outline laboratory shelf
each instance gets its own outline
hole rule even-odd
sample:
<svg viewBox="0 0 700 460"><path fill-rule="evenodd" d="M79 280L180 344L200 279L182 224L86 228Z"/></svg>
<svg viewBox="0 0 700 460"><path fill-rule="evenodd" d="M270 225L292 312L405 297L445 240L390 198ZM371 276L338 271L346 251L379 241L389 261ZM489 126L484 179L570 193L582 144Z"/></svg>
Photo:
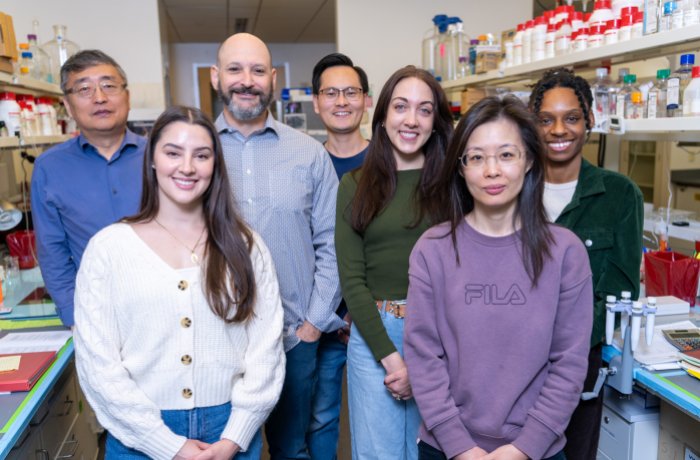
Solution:
<svg viewBox="0 0 700 460"><path fill-rule="evenodd" d="M696 131L700 130L700 117L695 116L689 117L660 118L652 119L624 119L625 133L641 132L650 133L666 133L673 132Z"/></svg>
<svg viewBox="0 0 700 460"><path fill-rule="evenodd" d="M690 221L688 226L684 226L668 225L668 236L679 239L693 242L694 241L700 241L700 222L696 221ZM644 220L644 231L651 232L655 232L658 219L646 218Z"/></svg>
<svg viewBox="0 0 700 460"><path fill-rule="evenodd" d="M54 84L28 77L21 76L17 77L13 75L1 72L0 73L0 88L6 88L13 91L22 91L37 95L41 95L62 96L63 94L58 84Z"/></svg>
<svg viewBox="0 0 700 460"><path fill-rule="evenodd" d="M570 53L565 55L507 68L502 71L497 70L441 83L444 89L458 90L471 86L482 86L486 84L501 84L540 77L542 73L548 69L565 66L574 66L578 69L582 69L599 67L603 61L610 64L619 64L700 49L700 25L694 25L685 28L652 34L631 40Z"/></svg>
<svg viewBox="0 0 700 460"><path fill-rule="evenodd" d="M36 146L43 145L48 145L60 143L70 139L72 135L53 135L49 136L31 136L23 138L21 143L19 138L15 137L0 137L0 148L6 148L11 149L15 148Z"/></svg>

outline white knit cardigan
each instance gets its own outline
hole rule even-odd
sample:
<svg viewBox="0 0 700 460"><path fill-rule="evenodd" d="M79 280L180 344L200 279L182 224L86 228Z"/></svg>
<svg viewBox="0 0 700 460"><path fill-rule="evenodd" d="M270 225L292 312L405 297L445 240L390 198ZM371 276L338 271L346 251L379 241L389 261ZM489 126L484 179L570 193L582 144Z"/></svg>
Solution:
<svg viewBox="0 0 700 460"><path fill-rule="evenodd" d="M271 256L259 235L255 234L255 244L251 254L255 277L257 294L253 317L246 323L227 324L212 313L202 289L199 267L176 270L167 265L127 224L118 223L105 228L91 239L84 253L76 282L74 339L78 374L83 391L102 425L121 442L157 459L172 459L187 439L173 433L162 421L159 411L213 406L231 402L232 412L221 437L232 440L245 449L278 400L284 378L285 358L282 346L283 313L277 280Z"/></svg>

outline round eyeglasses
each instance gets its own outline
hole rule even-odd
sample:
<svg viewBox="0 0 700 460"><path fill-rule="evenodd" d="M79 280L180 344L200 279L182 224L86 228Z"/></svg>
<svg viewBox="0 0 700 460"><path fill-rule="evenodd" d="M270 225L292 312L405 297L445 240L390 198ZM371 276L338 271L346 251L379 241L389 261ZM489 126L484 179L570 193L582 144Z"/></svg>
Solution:
<svg viewBox="0 0 700 460"><path fill-rule="evenodd" d="M360 99L363 94L363 89L356 87L348 87L343 89L331 87L319 90L319 94L329 100L336 100L342 92L344 98L350 101L356 101Z"/></svg>
<svg viewBox="0 0 700 460"><path fill-rule="evenodd" d="M103 94L110 96L118 95L126 88L127 84L125 83L119 83L109 80L104 80L96 83L89 81L80 82L65 92L67 94L75 94L82 98L91 98L95 95L98 85Z"/></svg>
<svg viewBox="0 0 700 460"><path fill-rule="evenodd" d="M517 148L510 148L510 149L499 151L498 153L491 155L486 155L480 151L466 151L460 158L460 162L463 167L468 168L481 168L485 166L488 158L494 158L500 166L507 166L516 163L521 159L522 154Z"/></svg>

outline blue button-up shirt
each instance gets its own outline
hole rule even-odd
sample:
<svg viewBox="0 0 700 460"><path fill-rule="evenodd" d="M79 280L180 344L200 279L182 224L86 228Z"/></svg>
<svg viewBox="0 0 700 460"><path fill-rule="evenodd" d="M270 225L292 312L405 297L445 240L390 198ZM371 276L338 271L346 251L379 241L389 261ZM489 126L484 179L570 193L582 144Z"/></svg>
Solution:
<svg viewBox="0 0 700 460"><path fill-rule="evenodd" d="M127 130L122 144L108 162L82 135L49 149L37 158L32 176L31 189L32 216L35 230L39 263L46 287L56 305L59 316L66 326L73 326L73 301L76 276L83 252L90 238L102 228L138 211L141 197L143 156L146 144L146 139Z"/></svg>
<svg viewBox="0 0 700 460"><path fill-rule="evenodd" d="M322 145L310 137L275 120L269 114L264 128L246 137L228 124L222 114L215 121L220 135L232 189L239 209L247 223L261 235L271 252L276 268L285 315L284 344L286 352L300 342L295 331L306 320L323 332L333 332L346 324L335 312L340 300L340 291L334 242L335 209L338 181L331 160Z"/></svg>

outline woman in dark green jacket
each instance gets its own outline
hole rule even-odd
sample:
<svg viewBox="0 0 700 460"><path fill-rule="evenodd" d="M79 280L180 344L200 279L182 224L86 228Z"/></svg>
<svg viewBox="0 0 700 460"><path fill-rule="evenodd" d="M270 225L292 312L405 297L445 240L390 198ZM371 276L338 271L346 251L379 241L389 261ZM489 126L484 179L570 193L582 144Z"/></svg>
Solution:
<svg viewBox="0 0 700 460"><path fill-rule="evenodd" d="M534 88L529 102L530 108L539 118L542 136L547 148L544 203L549 219L575 232L587 248L593 275L594 299L594 318L588 374L584 386L584 392L592 390L602 363L602 344L605 325L605 299L607 295L619 296L622 291L631 291L634 299L639 295L643 223L643 197L637 186L627 177L615 172L593 166L582 157L582 149L588 138L593 122L591 89L587 81L567 69L560 68L548 71ZM603 395L602 391L597 399L580 403L573 415L566 432L567 442L565 453L568 459L595 459L600 429Z"/></svg>

